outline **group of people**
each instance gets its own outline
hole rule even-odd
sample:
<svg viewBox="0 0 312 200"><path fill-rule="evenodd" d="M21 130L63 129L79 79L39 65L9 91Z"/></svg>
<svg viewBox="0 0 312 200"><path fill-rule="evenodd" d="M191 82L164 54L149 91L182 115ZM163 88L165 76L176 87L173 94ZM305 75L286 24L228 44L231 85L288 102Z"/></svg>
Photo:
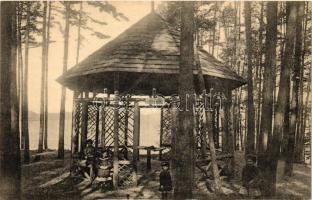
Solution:
<svg viewBox="0 0 312 200"><path fill-rule="evenodd" d="M98 157L98 152L95 152L95 147L93 146L93 142L90 138L86 143L83 153L80 157L78 164L78 171L82 173L85 177L89 179L91 183L95 180L104 185L106 189L112 189L113 187L112 179L113 173L112 169L113 165L112 161L113 153L108 149L104 150ZM242 186L240 189L239 193L244 196L253 197L258 197L261 195L260 190L260 186L261 180L260 173L256 165L256 157L252 155L246 155L246 164L242 171ZM170 166L169 162L161 162L161 171L159 175L159 190L161 193L161 199L168 199L168 195L173 189L171 176L170 171Z"/></svg>
<svg viewBox="0 0 312 200"><path fill-rule="evenodd" d="M257 198L261 196L260 188L262 177L261 179L261 174L259 170L256 165L256 156L251 155L247 155L246 158L246 164L243 169L242 172L242 186L239 191L240 194L245 197L252 198ZM161 193L161 198L163 199L167 199L168 197L168 193L173 190L171 177L169 169L169 163L167 162L163 162L162 164L161 162L162 169L159 176L159 189Z"/></svg>
<svg viewBox="0 0 312 200"><path fill-rule="evenodd" d="M93 140L90 139L86 141L86 145L81 154L77 156L78 158L75 166L77 170L76 169L76 173L83 175L86 178L90 180L91 184L96 180L98 182L102 185L106 186L102 188L112 188L112 174L113 174L112 170L113 166L112 161L112 152L108 149L106 149L100 152L96 152L96 150L93 144Z"/></svg>

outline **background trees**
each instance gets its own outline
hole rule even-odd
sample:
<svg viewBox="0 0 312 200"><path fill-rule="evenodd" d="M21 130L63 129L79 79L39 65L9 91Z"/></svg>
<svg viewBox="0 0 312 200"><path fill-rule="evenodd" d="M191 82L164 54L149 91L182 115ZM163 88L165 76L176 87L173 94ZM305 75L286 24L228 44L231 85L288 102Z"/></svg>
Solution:
<svg viewBox="0 0 312 200"><path fill-rule="evenodd" d="M311 61L307 58L306 53L311 51L311 46L307 42L307 38L311 39L311 35L307 34L307 30L311 30L311 18L307 16L311 11L311 2L294 3L286 2L196 2L194 6L195 16L195 43L226 63L239 74L247 79L248 85L233 91L232 100L234 105L233 120L233 129L236 147L242 150L247 146L246 152L257 154L259 160L258 164L264 172L267 180L266 189L267 194L274 195L276 167L282 151L286 157L285 175L292 176L292 163L297 162L302 162L310 156L306 145L309 140L310 130L306 125L309 118L310 104L306 100L310 98L310 70L308 66ZM180 29L181 25L175 14L181 11L180 5L170 2L161 8L161 13L176 29Z"/></svg>

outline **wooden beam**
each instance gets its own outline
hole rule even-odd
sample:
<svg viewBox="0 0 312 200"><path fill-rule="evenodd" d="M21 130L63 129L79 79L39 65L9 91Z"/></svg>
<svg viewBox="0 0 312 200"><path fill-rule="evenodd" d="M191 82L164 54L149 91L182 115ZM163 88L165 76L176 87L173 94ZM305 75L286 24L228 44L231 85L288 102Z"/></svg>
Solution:
<svg viewBox="0 0 312 200"><path fill-rule="evenodd" d="M119 168L118 155L119 147L118 140L119 122L119 95L118 91L115 91L114 94L114 145L113 164L113 185L115 189L118 189L118 184Z"/></svg>

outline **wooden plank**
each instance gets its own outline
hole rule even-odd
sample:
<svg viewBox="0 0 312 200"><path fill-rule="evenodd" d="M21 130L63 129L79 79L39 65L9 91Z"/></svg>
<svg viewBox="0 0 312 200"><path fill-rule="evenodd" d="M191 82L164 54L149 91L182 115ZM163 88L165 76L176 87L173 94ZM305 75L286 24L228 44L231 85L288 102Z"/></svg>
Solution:
<svg viewBox="0 0 312 200"><path fill-rule="evenodd" d="M119 100L118 95L119 97L118 91L115 91L114 94L114 100L115 98L114 105L114 146L113 163L113 185L115 189L118 189L118 180L119 166L118 155L119 147L118 142L118 138L119 122L118 124L119 118Z"/></svg>

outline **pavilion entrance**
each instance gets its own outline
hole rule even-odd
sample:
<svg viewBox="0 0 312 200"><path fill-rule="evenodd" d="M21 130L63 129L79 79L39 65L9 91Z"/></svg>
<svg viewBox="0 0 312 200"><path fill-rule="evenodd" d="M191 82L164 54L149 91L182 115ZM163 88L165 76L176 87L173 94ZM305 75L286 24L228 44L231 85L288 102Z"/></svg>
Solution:
<svg viewBox="0 0 312 200"><path fill-rule="evenodd" d="M86 141L91 139L95 148L95 156L100 154L105 150L112 152L113 164L113 179L114 187L125 187L137 185L138 177L138 162L140 159L140 150L147 150L147 168L151 166L151 151L159 153L158 161L171 161L170 153L172 138L172 123L178 109L178 104L177 97L164 97L153 94L153 97L132 97L129 95L119 95L117 91L112 96L104 92L101 98L99 94L95 94L90 99L85 93L75 94L73 114L72 153L73 154L82 153L86 145ZM196 166L200 168L204 173L208 173L210 169L208 165L203 168L199 166L207 164L208 153L208 137L204 129L205 117L205 112L209 111L222 112L222 93L213 94L204 94L197 97L194 110L193 108L194 118L194 133L196 141L196 158L198 162ZM144 108L160 108L159 147L143 146L140 143L140 111Z"/></svg>

